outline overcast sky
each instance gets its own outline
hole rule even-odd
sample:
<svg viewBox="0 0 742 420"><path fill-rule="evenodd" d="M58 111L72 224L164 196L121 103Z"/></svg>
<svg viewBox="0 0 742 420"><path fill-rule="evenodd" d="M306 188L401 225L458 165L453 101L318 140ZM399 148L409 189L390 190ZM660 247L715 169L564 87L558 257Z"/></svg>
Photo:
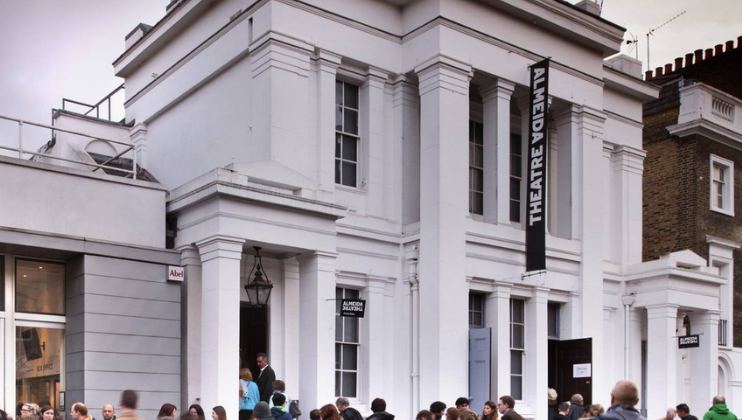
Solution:
<svg viewBox="0 0 742 420"><path fill-rule="evenodd" d="M140 22L155 24L164 14L167 0L0 0L0 114L49 124L52 108L59 108L63 97L89 103L97 102L123 81L113 76L112 62L124 51L124 37ZM742 0L603 0L603 17L627 28L626 40L632 32L638 39L638 58L646 63L646 33L681 12L687 12L655 32L650 41L652 68L671 62L677 57L700 48L704 49L729 40L734 40L742 34ZM0 119L0 145L17 144L17 125ZM32 139L26 147L36 149L48 139L48 134L29 128L26 137Z"/></svg>

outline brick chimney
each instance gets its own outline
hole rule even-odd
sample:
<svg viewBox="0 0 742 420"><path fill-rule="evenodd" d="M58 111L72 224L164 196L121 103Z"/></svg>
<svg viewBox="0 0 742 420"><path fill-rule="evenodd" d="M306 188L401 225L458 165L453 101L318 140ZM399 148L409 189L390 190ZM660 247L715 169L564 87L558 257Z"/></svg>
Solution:
<svg viewBox="0 0 742 420"><path fill-rule="evenodd" d="M704 60L707 60L713 57L713 49L711 48L707 48L709 49L705 49L704 54Z"/></svg>
<svg viewBox="0 0 742 420"><path fill-rule="evenodd" d="M734 48L734 41L732 40L730 40L725 43L725 52L729 52L733 50Z"/></svg>
<svg viewBox="0 0 742 420"><path fill-rule="evenodd" d="M648 81L653 79L653 72L652 70L648 70L646 71L645 72L645 80Z"/></svg>
<svg viewBox="0 0 742 420"><path fill-rule="evenodd" d="M675 71L678 71L683 68L683 58L681 57L677 57L679 58L675 58L675 63L674 61L675 67Z"/></svg>
<svg viewBox="0 0 742 420"><path fill-rule="evenodd" d="M685 67L688 67L692 65L693 63L693 59L694 55L693 53L689 53L685 55Z"/></svg>
<svg viewBox="0 0 742 420"><path fill-rule="evenodd" d="M655 77L659 77L663 76L663 68L661 67L657 67L655 70Z"/></svg>
<svg viewBox="0 0 742 420"><path fill-rule="evenodd" d="M723 53L723 45L721 44L717 44L714 48L714 54L715 56L719 55Z"/></svg>
<svg viewBox="0 0 742 420"><path fill-rule="evenodd" d="M672 73L672 63L666 63L664 67L664 73L667 75L671 73Z"/></svg>

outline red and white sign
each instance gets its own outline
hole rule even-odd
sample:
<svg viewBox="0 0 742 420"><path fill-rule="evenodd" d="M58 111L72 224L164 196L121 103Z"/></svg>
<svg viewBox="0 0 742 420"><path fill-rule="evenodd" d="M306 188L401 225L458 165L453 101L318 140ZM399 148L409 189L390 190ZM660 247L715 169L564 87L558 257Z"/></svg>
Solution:
<svg viewBox="0 0 742 420"><path fill-rule="evenodd" d="M174 266L169 266L168 269L168 280L173 281L183 281L185 276L185 271L184 267Z"/></svg>

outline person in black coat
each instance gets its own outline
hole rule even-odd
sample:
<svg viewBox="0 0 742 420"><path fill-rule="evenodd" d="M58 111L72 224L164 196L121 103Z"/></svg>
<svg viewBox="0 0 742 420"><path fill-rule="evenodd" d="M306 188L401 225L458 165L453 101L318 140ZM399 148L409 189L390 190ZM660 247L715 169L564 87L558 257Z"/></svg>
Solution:
<svg viewBox="0 0 742 420"><path fill-rule="evenodd" d="M258 378L255 382L258 387L261 401L268 402L273 393L273 383L276 379L274 370L268 365L268 359L266 353L257 353L257 364L260 370Z"/></svg>
<svg viewBox="0 0 742 420"><path fill-rule="evenodd" d="M336 405L342 419L347 420L363 420L362 416L355 408L350 407L350 403L348 399L343 397L341 397L336 400Z"/></svg>
<svg viewBox="0 0 742 420"><path fill-rule="evenodd" d="M584 410L583 406L584 402L583 398L581 394L575 394L570 398L570 403L571 403L569 412L568 417L571 420L576 420L582 417Z"/></svg>
<svg viewBox="0 0 742 420"><path fill-rule="evenodd" d="M386 404L385 399L377 398L372 401L371 406L371 411L374 413L365 420L394 420L395 415L386 412Z"/></svg>

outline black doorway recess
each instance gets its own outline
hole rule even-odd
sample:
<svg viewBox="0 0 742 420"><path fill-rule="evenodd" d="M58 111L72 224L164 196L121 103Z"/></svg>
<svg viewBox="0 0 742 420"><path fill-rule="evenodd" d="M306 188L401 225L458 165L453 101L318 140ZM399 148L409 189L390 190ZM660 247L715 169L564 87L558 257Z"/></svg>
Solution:
<svg viewBox="0 0 742 420"><path fill-rule="evenodd" d="M585 339L567 340L549 340L548 345L548 379L549 387L554 388L558 394L558 402L568 401L572 395L578 393L583 396L585 406L592 404L592 377L578 378L573 378L574 365L579 364L592 364L592 338L583 338Z"/></svg>
<svg viewBox="0 0 742 420"><path fill-rule="evenodd" d="M246 367L251 370L254 379L257 379L259 372L256 362L256 355L261 352L265 352L269 355L267 345L268 326L267 317L267 306L260 307L250 306L243 304L240 309L240 349L241 367Z"/></svg>

